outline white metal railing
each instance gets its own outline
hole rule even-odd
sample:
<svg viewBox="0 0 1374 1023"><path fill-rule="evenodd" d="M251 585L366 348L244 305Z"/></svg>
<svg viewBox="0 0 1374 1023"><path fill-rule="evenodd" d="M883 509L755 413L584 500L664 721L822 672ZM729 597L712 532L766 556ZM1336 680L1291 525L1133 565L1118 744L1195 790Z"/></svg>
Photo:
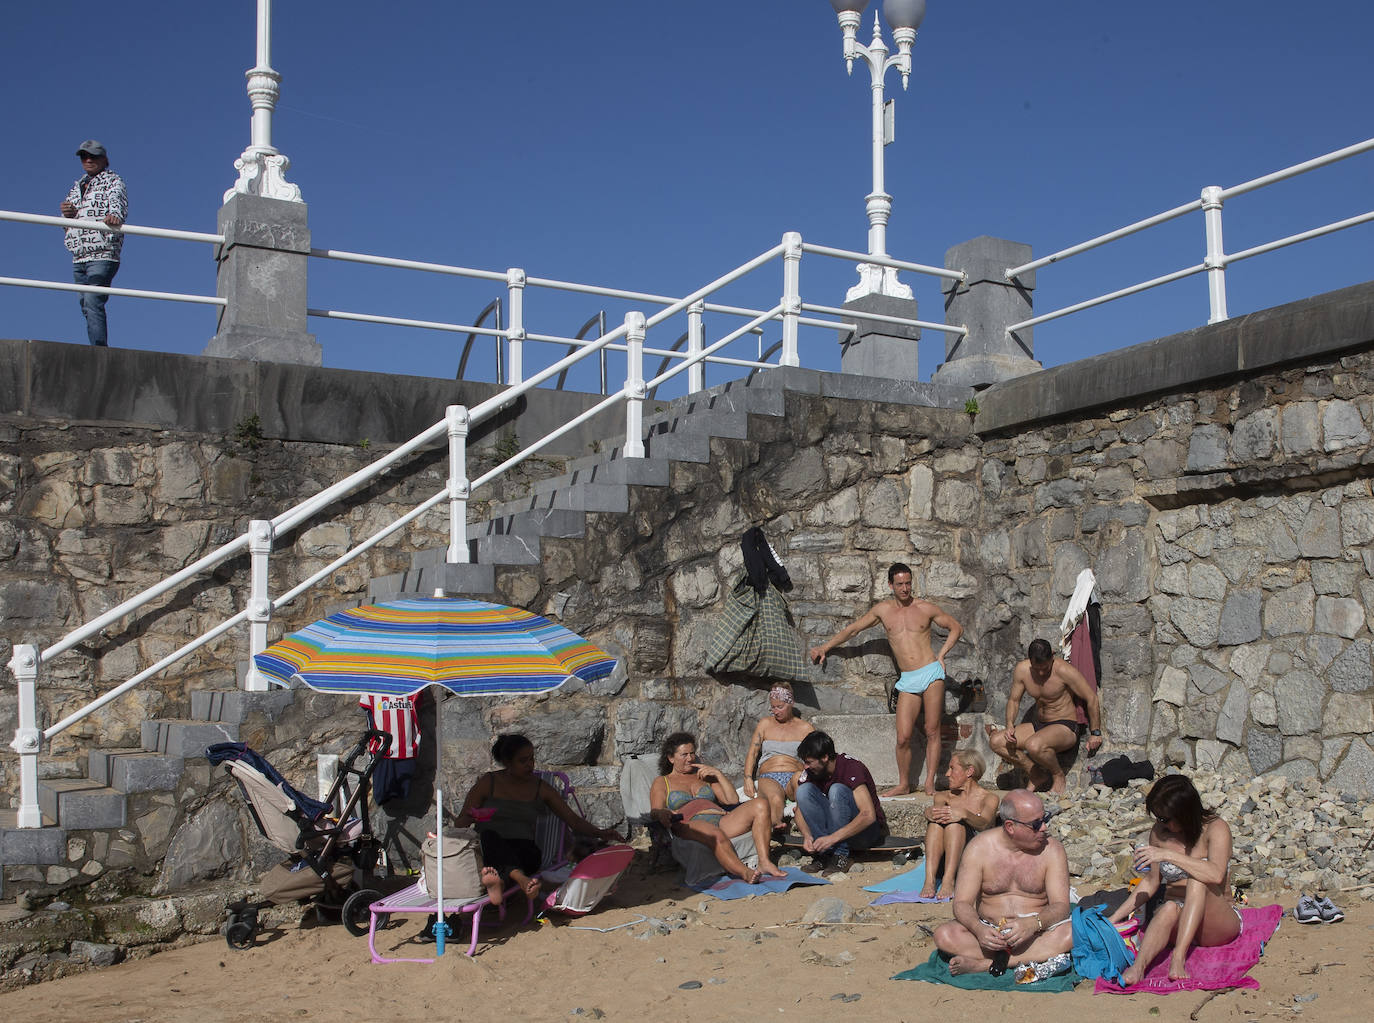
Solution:
<svg viewBox="0 0 1374 1023"><path fill-rule="evenodd" d="M0 210L0 221L59 227L65 229L75 228L163 239L223 244L224 235L124 224L115 229L101 221ZM216 296L207 296L124 288L78 285L73 283L0 276L0 285L71 292L81 292L226 307L227 299Z"/></svg>
<svg viewBox="0 0 1374 1023"><path fill-rule="evenodd" d="M1223 251L1222 208L1226 199L1259 189L1373 150L1374 139L1369 139L1321 156L1229 187L1209 186L1202 189L1198 199L1004 271L1005 280L1012 281L1022 275L1200 210L1204 212L1205 254L1202 262L1108 293L1026 319L1005 328L1008 336L1020 330L1204 272L1209 276L1209 324L1228 319L1225 273L1228 266L1246 259L1374 220L1374 211L1357 215L1230 254Z"/></svg>
<svg viewBox="0 0 1374 1023"><path fill-rule="evenodd" d="M474 489L488 483L600 413L622 402L625 408L625 458L644 457L643 404L649 389L686 372L692 392L702 389L701 368L708 361L751 368L772 364L720 355L722 350L771 321L782 321L782 339L778 365L799 366L798 328L804 321L831 329L849 327L844 321L802 317L799 266L805 247L798 234L788 233L780 243L684 297L672 298L529 278L516 269L505 274L320 250L335 258L420 269L506 281L509 287L548 286L613 297L629 297L663 306L652 314L630 311L621 325L590 341L525 333L521 305L512 301L512 327L486 331L504 337L512 348L523 339L575 346L567 356L515 382L474 407L450 406L441 420L373 462L269 520L254 520L243 534L44 648L19 643L9 665L17 681L18 723L12 747L20 756L19 827L34 828L42 825L38 796L38 758L45 743L159 672L246 623L250 655L265 649L271 616L323 580L441 505L448 506L447 564L462 564L470 559L466 507ZM249 559L249 595L244 608L135 675L47 727L40 727L37 688L43 664L211 569L247 552ZM301 526L423 448L447 438L450 468L445 485L418 505L275 598L269 592L269 562L275 538ZM467 435L472 427L492 417L522 395L578 363L612 347L627 353L624 384L616 391L471 481L467 477ZM783 300L771 309L757 310L707 302L712 295L781 257ZM687 353L644 347L648 331L685 312L692 326ZM747 322L706 344L702 312L712 309L735 316L748 316ZM675 365L646 382L642 361L646 352L677 360ZM961 274L883 258L866 257L871 262L957 279ZM267 688L256 668L250 668L244 685L252 691ZM958 328L874 315L886 322L962 331ZM818 254L847 259L863 254L812 246ZM330 312L325 315L393 322L391 318ZM811 310L847 316L846 310L814 305Z"/></svg>

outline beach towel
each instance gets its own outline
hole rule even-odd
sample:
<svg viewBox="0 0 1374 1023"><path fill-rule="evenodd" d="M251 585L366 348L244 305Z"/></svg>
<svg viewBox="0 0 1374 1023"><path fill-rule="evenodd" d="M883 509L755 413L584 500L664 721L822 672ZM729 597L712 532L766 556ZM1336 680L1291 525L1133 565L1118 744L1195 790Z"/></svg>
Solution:
<svg viewBox="0 0 1374 1023"><path fill-rule="evenodd" d="M985 972L954 975L950 973L948 963L937 950L932 952L927 962L893 976L892 980L911 980L939 984L946 984L968 990L981 990L1053 993L1070 991L1081 978L1073 970L1027 984L1016 983L1013 971L1009 970L1000 976L995 977Z"/></svg>
<svg viewBox="0 0 1374 1023"><path fill-rule="evenodd" d="M796 868L784 868L785 877L766 880L756 884L750 884L740 879L729 877L725 877L707 886L690 886L695 890L722 900L733 900L755 895L783 892L796 885L829 885L831 881L807 874Z"/></svg>
<svg viewBox="0 0 1374 1023"><path fill-rule="evenodd" d="M1122 972L1134 962L1135 953L1116 926L1095 906L1084 907L1081 903L1071 909L1071 923L1073 934L1072 960L1074 970L1085 979L1104 977L1119 983Z"/></svg>
<svg viewBox="0 0 1374 1023"><path fill-rule="evenodd" d="M934 903L951 901L949 895L930 897L922 897L919 893L924 885L926 865L924 859L914 867L885 881L864 887L862 890L881 894L870 905L883 905L899 903Z"/></svg>
<svg viewBox="0 0 1374 1023"><path fill-rule="evenodd" d="M1169 980L1168 972L1171 949L1166 949L1152 964L1139 984L1126 989L1101 977L1096 981L1095 993L1131 993L1144 992L1160 994L1188 990L1209 990L1239 988L1259 989L1260 983L1247 975L1263 953L1264 946L1276 930L1283 914L1282 906L1272 905L1258 908L1241 908L1243 931L1233 942L1222 946L1193 948L1187 963L1190 978L1183 980Z"/></svg>

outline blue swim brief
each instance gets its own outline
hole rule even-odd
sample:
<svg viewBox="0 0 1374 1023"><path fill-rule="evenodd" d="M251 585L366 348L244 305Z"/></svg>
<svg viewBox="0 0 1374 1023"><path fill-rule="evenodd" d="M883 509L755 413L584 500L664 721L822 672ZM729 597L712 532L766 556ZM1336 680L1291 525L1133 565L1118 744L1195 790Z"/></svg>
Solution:
<svg viewBox="0 0 1374 1023"><path fill-rule="evenodd" d="M933 682L944 680L946 676L941 663L937 660L921 668L902 672L895 687L898 691L915 695L923 693Z"/></svg>

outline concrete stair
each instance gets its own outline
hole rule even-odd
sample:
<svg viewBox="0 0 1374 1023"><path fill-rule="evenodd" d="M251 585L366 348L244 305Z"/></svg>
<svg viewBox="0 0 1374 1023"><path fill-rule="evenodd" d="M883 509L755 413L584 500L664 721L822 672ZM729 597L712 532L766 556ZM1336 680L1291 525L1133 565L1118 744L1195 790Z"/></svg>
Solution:
<svg viewBox="0 0 1374 1023"><path fill-rule="evenodd" d="M128 796L136 793L175 792L188 759L202 758L206 746L221 741L237 741L240 724L254 712L274 717L293 702L295 694L288 689L256 694L237 690L192 693L190 718L149 720L141 723L142 746L91 750L83 764L63 764L58 776L43 777L39 783L39 805L44 827L37 829L18 829L16 810L0 811L0 865L52 865L66 863L68 832L122 828L128 825ZM74 766L85 767L85 777L69 777Z"/></svg>
<svg viewBox="0 0 1374 1023"><path fill-rule="evenodd" d="M544 537L568 538L584 535L587 513L625 513L630 507L630 488L640 486L667 487L673 462L709 462L712 438L744 439L749 436L749 415L782 416L786 399L782 387L737 381L668 403L644 418L645 458L627 458L622 444L608 441L598 453L570 460L563 474L534 482L523 497L493 504L489 520L469 525L469 564L447 565L443 549L415 553L409 571L373 580L369 598L376 600L405 595L428 595L437 588L477 596L494 594L497 567L540 564Z"/></svg>

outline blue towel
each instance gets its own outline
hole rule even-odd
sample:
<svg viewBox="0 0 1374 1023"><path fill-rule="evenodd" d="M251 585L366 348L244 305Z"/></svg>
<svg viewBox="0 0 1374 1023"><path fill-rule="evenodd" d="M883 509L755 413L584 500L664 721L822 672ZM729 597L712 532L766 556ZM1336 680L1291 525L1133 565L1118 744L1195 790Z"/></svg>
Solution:
<svg viewBox="0 0 1374 1023"><path fill-rule="evenodd" d="M768 893L779 893L797 885L829 885L830 881L807 874L796 868L784 868L785 877L769 879L756 884L750 884L740 879L729 877L725 877L708 886L691 886L697 891L724 900L733 900Z"/></svg>
<svg viewBox="0 0 1374 1023"><path fill-rule="evenodd" d="M864 891L879 893L900 892L919 892L925 882L926 864L923 858L916 866L885 881L865 886Z"/></svg>
<svg viewBox="0 0 1374 1023"><path fill-rule="evenodd" d="M1116 928L1096 906L1085 909L1080 905L1072 908L1071 917L1073 933L1072 957L1074 969L1079 976L1089 979L1103 977L1119 986L1122 972L1133 963L1135 957Z"/></svg>

